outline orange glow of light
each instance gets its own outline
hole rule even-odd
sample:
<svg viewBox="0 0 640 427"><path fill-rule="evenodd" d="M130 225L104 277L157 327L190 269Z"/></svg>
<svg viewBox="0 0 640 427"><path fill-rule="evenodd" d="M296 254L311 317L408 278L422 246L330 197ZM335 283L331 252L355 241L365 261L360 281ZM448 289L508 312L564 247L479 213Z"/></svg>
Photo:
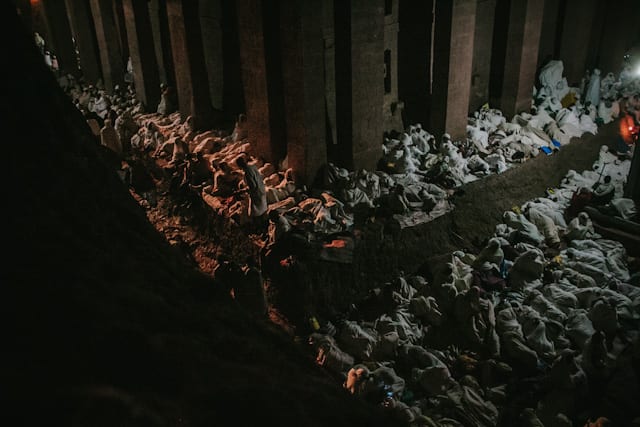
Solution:
<svg viewBox="0 0 640 427"><path fill-rule="evenodd" d="M280 266L284 268L287 268L291 266L292 262L291 258L289 257L282 259L279 262Z"/></svg>
<svg viewBox="0 0 640 427"><path fill-rule="evenodd" d="M626 144L630 145L634 143L634 134L638 132L637 128L631 115L625 114L620 120L620 135Z"/></svg>
<svg viewBox="0 0 640 427"><path fill-rule="evenodd" d="M338 240L336 239L329 243L323 245L324 248L345 248L346 246L346 242L343 240Z"/></svg>
<svg viewBox="0 0 640 427"><path fill-rule="evenodd" d="M30 0L30 4L33 6L38 5L40 2L40 0Z"/></svg>

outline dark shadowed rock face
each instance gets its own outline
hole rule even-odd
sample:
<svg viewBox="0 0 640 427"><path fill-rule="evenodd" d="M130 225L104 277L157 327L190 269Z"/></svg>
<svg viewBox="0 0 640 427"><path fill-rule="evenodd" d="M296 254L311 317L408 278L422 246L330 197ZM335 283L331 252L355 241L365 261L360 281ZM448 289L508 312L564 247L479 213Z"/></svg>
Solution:
<svg viewBox="0 0 640 427"><path fill-rule="evenodd" d="M2 362L0 372L3 406L12 409L2 415L20 420L19 425L158 425L276 425L280 426L363 425L399 425L350 397L308 359L306 354L270 325L252 321L216 296L209 278L196 271L159 235L108 164L111 160L94 139L82 117L58 87L8 1L3 3L0 20L10 38L5 40L5 56L11 63L3 65L1 109L4 151L4 259L2 271Z"/></svg>

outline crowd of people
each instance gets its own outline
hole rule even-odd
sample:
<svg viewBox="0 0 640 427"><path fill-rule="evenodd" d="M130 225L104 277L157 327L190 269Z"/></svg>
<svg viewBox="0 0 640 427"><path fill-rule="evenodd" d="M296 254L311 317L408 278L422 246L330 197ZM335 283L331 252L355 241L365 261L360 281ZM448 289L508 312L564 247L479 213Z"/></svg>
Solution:
<svg viewBox="0 0 640 427"><path fill-rule="evenodd" d="M378 170L349 171L330 163L325 166L323 188L303 188L295 182L294 173L285 163L276 166L253 155L246 128L246 116L240 115L232 132L213 130L200 132L194 128L191 116L181 121L172 87L163 83L161 101L153 113L136 100L132 85L117 86L111 95L98 85L84 85L69 76L61 77L62 84L86 118L90 127L102 144L120 155L134 151L148 154L160 161L164 160L166 169L175 174L178 184L199 190L201 197L218 213L241 225L253 224L264 229L268 223L268 211L275 209L298 231L311 240L334 233L351 231L356 220L374 218L391 226L406 227L429 221L453 209L450 197L460 186L494 173L500 173L541 153L550 155L586 132L597 133L598 126L623 117L631 121L631 135L636 135L640 116L639 79L632 77L625 68L617 80L610 73L600 82L598 69L581 88L567 86L561 61L552 61L540 71L539 88L534 88L532 113L521 113L508 120L497 110L486 105L469 118L466 139L454 140L446 133L438 139L417 123L400 132L389 132L384 138ZM622 137L617 151L627 154L634 139Z"/></svg>
<svg viewBox="0 0 640 427"><path fill-rule="evenodd" d="M497 425L546 426L638 425L640 419L636 404L640 396L637 367L640 360L640 266L637 259L628 256L622 243L599 236L584 205L575 196L577 190L602 185L612 188L608 198L593 201L592 206L612 210L612 214L624 218L638 218L634 202L622 196L631 161L603 147L593 169L579 173L571 170L558 187L503 214L503 220L480 253L456 251L429 283L423 276L399 274L395 279L373 290L358 303L348 317L334 324L329 320L322 320L308 338L318 364L343 377L346 390L375 404L393 408L402 419L416 426L493 426ZM599 171L608 164L609 179L603 180Z"/></svg>
<svg viewBox="0 0 640 427"><path fill-rule="evenodd" d="M626 412L614 413L616 408L628 409L621 387L635 387L628 395L636 397L638 384L627 384L639 355L640 296L637 269L621 244L596 234L588 214L575 203L575 194L588 191L591 203L626 219L637 218L634 202L622 196L635 140L623 136L615 153L603 148L593 171L570 172L559 187L506 213L481 253L454 252L441 275L429 284L423 276L402 275L365 295L348 319L316 319L309 341L319 364L341 377L348 392L389 408L415 426L581 425L616 417L626 423L638 422ZM285 163L276 166L253 155L245 115L240 115L232 131L195 129L192 118L181 119L172 87L163 84L161 104L151 111L136 100L132 85L117 86L112 93L64 75L59 82L85 117L97 141L118 157L118 174L152 207L156 202L154 178L144 172L141 157L154 160L165 171L175 193L201 198L214 212L263 238L262 259L246 259L243 267L221 255L213 277L225 296L230 296L252 315L266 317L268 305L265 295L263 269L268 263L302 269L295 257L296 248L307 248L329 235L350 232L358 221L377 220L388 226L404 227L431 220L454 208L449 197L464 184L507 169L541 154L550 155L586 132L597 133L599 126L629 116L632 136L640 119L640 80L625 69L617 79L611 72L601 79L599 69L587 75L580 88L568 87L560 61L552 61L541 70L530 113L520 113L509 120L498 110L485 106L468 119L467 138L455 141L446 133L437 139L418 123L384 136L379 169L352 171L327 163L322 188L307 188L296 184L293 170ZM600 173L605 162L608 174Z"/></svg>

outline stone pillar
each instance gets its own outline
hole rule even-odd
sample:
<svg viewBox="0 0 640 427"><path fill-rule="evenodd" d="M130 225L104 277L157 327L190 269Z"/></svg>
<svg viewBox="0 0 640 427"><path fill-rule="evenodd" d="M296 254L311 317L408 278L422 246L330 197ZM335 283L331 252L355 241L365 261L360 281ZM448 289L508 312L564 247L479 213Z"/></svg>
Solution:
<svg viewBox="0 0 640 427"><path fill-rule="evenodd" d="M593 29L597 0L566 0L566 11L564 16L559 54L564 66L564 73L570 86L578 86L585 72L587 55L589 48L590 35Z"/></svg>
<svg viewBox="0 0 640 427"><path fill-rule="evenodd" d="M383 82L384 86L383 111L384 126L383 129L385 132L395 130L401 132L405 129L402 118L402 112L404 105L399 101L398 86L398 43L399 21L399 0L386 0L384 14L384 52L383 56L384 66L384 78Z"/></svg>
<svg viewBox="0 0 640 427"><path fill-rule="evenodd" d="M334 11L335 19L336 83L337 129L339 158L331 159L343 167L355 170L360 169L375 170L382 155L383 121L382 110L384 94L384 2L380 0L353 0L349 2L336 2Z"/></svg>
<svg viewBox="0 0 640 427"><path fill-rule="evenodd" d="M336 101L336 73L335 42L334 19L334 0L324 0L322 10L324 53L325 96L327 129L328 136L327 146L328 154L332 154L332 150L337 146L337 124Z"/></svg>
<svg viewBox="0 0 640 427"><path fill-rule="evenodd" d="M88 84L95 84L101 77L101 70L98 47L93 20L88 0L66 0L67 12L72 32L78 48L81 73Z"/></svg>
<svg viewBox="0 0 640 427"><path fill-rule="evenodd" d="M506 0L504 5L498 2L498 8L505 11L505 15L498 16L500 23L496 22L496 29L494 41L494 54L492 60L493 77L492 86L492 94L497 101L496 103L508 120L514 115L524 111L531 111L532 90L535 83L538 52L543 15L542 0Z"/></svg>
<svg viewBox="0 0 640 427"><path fill-rule="evenodd" d="M633 60L638 61L640 52L637 51L637 42L640 38L638 27L638 22L640 22L640 2L633 0L622 0L616 4L616 7L607 7L604 19L604 25L605 31L603 31L597 47L598 56L596 60L596 65L600 68L604 75L610 71L615 73L617 77L623 66L623 56L636 46L636 51ZM634 29L635 33L635 38L631 34L627 37L621 35L621 32L626 34L626 29ZM611 31L612 28L620 30Z"/></svg>
<svg viewBox="0 0 640 427"><path fill-rule="evenodd" d="M431 87L430 83L431 77L431 55L433 11L433 0L415 1L402 0L399 4L399 21L398 48L399 98L404 102L404 121L406 125L421 123L426 129L428 126L427 119L429 115L429 104Z"/></svg>
<svg viewBox="0 0 640 427"><path fill-rule="evenodd" d="M223 110L223 98L224 82L223 77L224 73L223 54L222 27L221 23L222 17L221 0L199 0L200 14L200 22L203 42L205 62L207 70L211 102L214 109Z"/></svg>
<svg viewBox="0 0 640 427"><path fill-rule="evenodd" d="M168 20L166 8L166 0L149 0L148 4L155 51L159 70L160 81L165 83L171 86L175 86L175 77L168 24Z"/></svg>
<svg viewBox="0 0 640 427"><path fill-rule="evenodd" d="M600 67L599 63L600 43L605 32L610 33L612 28L621 25L624 19L619 22L614 23L613 26L605 26L605 21L608 9L612 9L611 4L601 0L597 0L595 7L592 28L589 34L587 54L585 60L585 69L591 70ZM634 26L638 19L640 19L640 14L637 13L633 21L629 21L629 25ZM603 69L603 75L610 71L615 71L612 69ZM640 8L636 1L636 9ZM640 38L640 30L637 33ZM618 8L624 6L615 6ZM623 40L625 37L621 37ZM584 69L582 75L584 75Z"/></svg>
<svg viewBox="0 0 640 427"><path fill-rule="evenodd" d="M561 0L544 0L543 17L540 39L538 57L538 70L545 65L551 60L555 60L559 59L559 50L560 20L560 12Z"/></svg>
<svg viewBox="0 0 640 427"><path fill-rule="evenodd" d="M122 54L122 60L126 67L127 62L129 55L127 32L124 15L123 0L112 0L113 14L115 22L115 26L118 36L118 40L120 45L120 49Z"/></svg>
<svg viewBox="0 0 640 427"><path fill-rule="evenodd" d="M57 0L41 0L45 16L51 39L45 41L51 45L47 48L57 57L61 74L68 74L79 75L77 60L65 4L64 2Z"/></svg>
<svg viewBox="0 0 640 427"><path fill-rule="evenodd" d="M215 120L209 96L208 81L203 51L202 39L198 14L198 3L191 0L167 0L167 11L173 57L175 62L176 85L180 111L184 120L188 116L192 116L197 129L202 130L210 129L214 124Z"/></svg>
<svg viewBox="0 0 640 427"><path fill-rule="evenodd" d="M432 133L438 138L445 132L449 133L454 140L466 137L471 84L471 76L473 61L474 37L476 17L476 0L454 0L450 1L436 1L432 67L433 67L431 112L430 111Z"/></svg>
<svg viewBox="0 0 640 427"><path fill-rule="evenodd" d="M294 169L296 181L310 186L318 177L319 172L327 161L324 90L324 49L322 20L318 19L317 15L322 9L324 0L292 0L281 11L282 68L284 81L284 95L288 165Z"/></svg>
<svg viewBox="0 0 640 427"><path fill-rule="evenodd" d="M284 104L282 100L282 79L280 67L279 27L273 27L274 21L278 21L279 8L275 7L277 3L249 0L238 0L237 5L238 23L240 54L249 137L256 150L256 154L271 162L277 162L285 157L286 151L284 116Z"/></svg>
<svg viewBox="0 0 640 427"><path fill-rule="evenodd" d="M496 5L496 0L478 0L476 13L473 48L473 55L471 85L471 89L468 114L472 114L481 108L485 103L489 102L489 82L491 71L491 61L495 11Z"/></svg>
<svg viewBox="0 0 640 427"><path fill-rule="evenodd" d="M46 41L45 49L51 49L52 43L52 36L49 30L48 24L46 18L43 3L40 1L31 3L31 7L32 27L33 31L39 33L42 38Z"/></svg>
<svg viewBox="0 0 640 427"><path fill-rule="evenodd" d="M14 0L15 5L17 13L19 16L22 22L26 28L28 33L33 33L32 11L31 4L30 0Z"/></svg>
<svg viewBox="0 0 640 427"><path fill-rule="evenodd" d="M225 115L236 117L238 114L246 112L240 57L238 23L237 10L235 0L221 0L221 14L224 18L221 22L223 57L223 106Z"/></svg>
<svg viewBox="0 0 640 427"><path fill-rule="evenodd" d="M119 35L116 30L114 13L111 1L107 0L91 0L90 4L95 26L96 36L99 48L101 62L105 89L111 93L116 85L122 85L124 81L124 66L120 46Z"/></svg>
<svg viewBox="0 0 640 427"><path fill-rule="evenodd" d="M155 53L147 0L124 0L123 8L130 55L132 61L134 81L136 96L145 106L146 111L155 111L160 99L160 85L158 69Z"/></svg>

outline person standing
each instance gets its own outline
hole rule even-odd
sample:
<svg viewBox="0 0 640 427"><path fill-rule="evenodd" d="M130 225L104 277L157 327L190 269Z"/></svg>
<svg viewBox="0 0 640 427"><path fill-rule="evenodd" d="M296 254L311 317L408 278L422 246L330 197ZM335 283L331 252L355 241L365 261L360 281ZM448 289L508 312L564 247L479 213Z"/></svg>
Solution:
<svg viewBox="0 0 640 427"><path fill-rule="evenodd" d="M51 55L51 68L54 73L56 76L57 78L59 75L59 65L58 60L56 55Z"/></svg>
<svg viewBox="0 0 640 427"><path fill-rule="evenodd" d="M591 76L587 85L586 92L584 96L585 102L589 102L589 103L597 108L600 102L600 84L601 82L600 75L601 74L600 70L596 68Z"/></svg>
<svg viewBox="0 0 640 427"><path fill-rule="evenodd" d="M253 257L248 256L246 262L242 269L243 273L242 280L239 280L234 288L234 297L238 304L251 315L258 317L265 317L268 312L268 306L264 288L264 281L262 273Z"/></svg>
<svg viewBox="0 0 640 427"><path fill-rule="evenodd" d="M45 50L44 57L45 63L51 70L52 66L52 62L51 53L47 50L46 52Z"/></svg>
<svg viewBox="0 0 640 427"><path fill-rule="evenodd" d="M115 129L112 124L110 119L106 119L104 122L104 125L100 132L101 140L101 145L105 146L121 156L123 154L123 150L121 142Z"/></svg>
<svg viewBox="0 0 640 427"><path fill-rule="evenodd" d="M248 213L250 218L255 219L263 218L267 211L268 205L266 197L266 192L263 177L256 166L252 164L248 164L246 160L242 155L236 161L237 166L241 168L244 172L244 182L246 185L249 196L249 204Z"/></svg>
<svg viewBox="0 0 640 427"><path fill-rule="evenodd" d="M35 43L36 45L40 51L40 52L43 56L45 53L45 41L42 37L38 32L36 32L34 33Z"/></svg>

